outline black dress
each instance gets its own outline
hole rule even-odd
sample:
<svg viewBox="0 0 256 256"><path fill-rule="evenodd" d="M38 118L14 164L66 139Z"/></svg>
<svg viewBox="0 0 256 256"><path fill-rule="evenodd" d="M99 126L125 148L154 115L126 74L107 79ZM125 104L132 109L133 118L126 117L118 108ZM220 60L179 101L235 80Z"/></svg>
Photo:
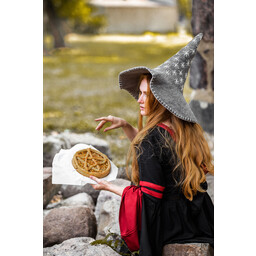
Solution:
<svg viewBox="0 0 256 256"><path fill-rule="evenodd" d="M199 192L194 196L192 202L185 198L180 188L176 186L175 179L177 179L178 172L172 172L176 164L176 153L164 146L164 141L163 136L167 137L173 144L175 143L169 133L163 128L157 126L145 137L141 145L142 154L138 156L138 161L140 176L140 185L138 189L142 191L141 206L141 212L136 213L141 215L140 226L138 231L140 255L145 256L161 256L162 252L163 246L167 244L178 243L210 243L213 247L213 227L214 215L213 204L207 192L203 193ZM203 189L207 189L207 184L206 182L202 184ZM122 201L127 200L122 195ZM137 195L133 193L134 197Z"/></svg>

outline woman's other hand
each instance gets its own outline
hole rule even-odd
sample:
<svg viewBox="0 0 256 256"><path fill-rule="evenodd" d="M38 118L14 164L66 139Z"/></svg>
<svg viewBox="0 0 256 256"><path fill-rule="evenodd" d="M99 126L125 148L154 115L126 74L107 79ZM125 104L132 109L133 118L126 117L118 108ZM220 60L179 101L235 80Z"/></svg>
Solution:
<svg viewBox="0 0 256 256"><path fill-rule="evenodd" d="M110 187L110 183L107 181L99 179L98 178L94 176L90 176L90 179L94 180L94 181L98 183L96 184L91 184L92 187L96 190L109 190Z"/></svg>
<svg viewBox="0 0 256 256"><path fill-rule="evenodd" d="M105 123L110 122L111 122L111 126L108 127L104 129L104 132L106 132L106 131L122 127L126 125L126 121L125 120L118 117L113 116L109 115L108 117L103 117L95 119L95 121L101 121L95 129L98 130L99 130L103 127Z"/></svg>
<svg viewBox="0 0 256 256"><path fill-rule="evenodd" d="M124 188L125 187L118 186L111 183L107 181L99 179L98 178L94 176L90 176L90 180L91 179L98 183L96 184L91 184L92 187L96 190L106 190L114 193L120 196L122 196L122 195Z"/></svg>

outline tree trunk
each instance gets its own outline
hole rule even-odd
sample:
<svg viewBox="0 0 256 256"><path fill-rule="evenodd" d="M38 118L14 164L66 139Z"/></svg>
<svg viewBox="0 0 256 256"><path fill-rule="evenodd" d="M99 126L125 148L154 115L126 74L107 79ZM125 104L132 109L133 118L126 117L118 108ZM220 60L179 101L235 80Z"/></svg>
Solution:
<svg viewBox="0 0 256 256"><path fill-rule="evenodd" d="M191 64L190 77L190 87L195 89L195 93L191 102L191 107L204 130L210 133L213 133L213 114L214 92L213 94L214 87L213 83L214 69L214 0L193 0L192 7L192 18L191 22L192 30L194 36L201 32L203 33L203 38L200 43L198 49L197 53L193 60Z"/></svg>
<svg viewBox="0 0 256 256"><path fill-rule="evenodd" d="M64 47L65 45L63 32L62 34L62 28L61 21L57 16L55 12L54 8L51 1L49 0L48 1L44 0L44 10L46 13L48 17L48 21L50 33L53 35L54 39L54 46L55 48Z"/></svg>

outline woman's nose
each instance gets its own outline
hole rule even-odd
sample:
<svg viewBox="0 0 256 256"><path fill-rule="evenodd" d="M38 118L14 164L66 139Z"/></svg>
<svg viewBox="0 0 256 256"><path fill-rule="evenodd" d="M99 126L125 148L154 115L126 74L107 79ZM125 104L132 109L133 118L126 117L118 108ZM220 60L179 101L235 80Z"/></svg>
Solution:
<svg viewBox="0 0 256 256"><path fill-rule="evenodd" d="M138 103L143 103L143 99L141 94L138 100Z"/></svg>

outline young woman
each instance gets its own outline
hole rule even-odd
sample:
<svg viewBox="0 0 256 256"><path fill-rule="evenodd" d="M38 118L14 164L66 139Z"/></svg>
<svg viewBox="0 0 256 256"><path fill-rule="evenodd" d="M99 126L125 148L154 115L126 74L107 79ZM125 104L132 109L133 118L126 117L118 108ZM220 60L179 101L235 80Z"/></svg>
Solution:
<svg viewBox="0 0 256 256"><path fill-rule="evenodd" d="M146 256L161 256L164 245L174 243L210 243L213 247L213 205L207 191L206 173L213 174L212 158L202 130L189 106L183 96L183 88L190 65L203 34L199 34L185 47L164 63L152 70L146 67L137 67L121 72L119 76L120 87L126 90L136 98L140 106L139 129L134 128L123 119L111 116L95 119L100 122L96 129L100 130L106 122L111 122L111 126L103 131L119 128L121 127L131 142L128 158L132 160L131 180L135 185L123 188L93 177L90 177L98 183L92 187L98 190L104 189L122 196L119 215L120 230L122 237L131 251L140 250L140 255ZM142 127L142 116L146 116L146 124Z"/></svg>

